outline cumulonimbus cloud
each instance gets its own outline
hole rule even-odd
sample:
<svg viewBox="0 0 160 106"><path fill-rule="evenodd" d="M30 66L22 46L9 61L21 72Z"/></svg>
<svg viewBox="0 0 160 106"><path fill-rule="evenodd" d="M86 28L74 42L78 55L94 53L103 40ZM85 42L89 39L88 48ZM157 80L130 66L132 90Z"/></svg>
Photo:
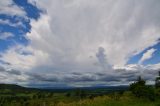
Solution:
<svg viewBox="0 0 160 106"><path fill-rule="evenodd" d="M34 76L39 75L37 80L54 81L64 81L54 78L50 78L51 76L46 75L46 78L40 76L45 73L54 74L58 72L63 74L62 79L70 80L75 81L82 81L81 77L82 78L95 81L99 80L100 81L110 78L115 71L114 67L122 67L133 68L131 67L125 66L130 57L139 53L151 46L156 44L158 41L156 40L160 38L159 32L160 24L159 18L160 19L160 0L136 0L132 1L124 0L123 1L119 0L114 1L112 0L68 0L70 1L62 0L47 0L43 1L33 0L28 1L44 11L37 20L30 19L31 30L24 35L29 42L27 46L19 46L12 47L7 50L3 53L1 53L1 60L10 64L8 67L16 69L20 69L24 72L35 73L33 76L33 74L25 75L21 79L30 81ZM95 75L89 75L86 73L107 73L106 77L100 78ZM66 73L80 73L78 79L74 79L73 76L70 76ZM105 67L109 67L111 66L112 70ZM27 52L28 53L24 55L23 52ZM28 79L29 75L33 77ZM12 62L16 60L16 63ZM133 70L139 70L138 68ZM148 73L149 78L151 78ZM147 58L143 59L143 61Z"/></svg>

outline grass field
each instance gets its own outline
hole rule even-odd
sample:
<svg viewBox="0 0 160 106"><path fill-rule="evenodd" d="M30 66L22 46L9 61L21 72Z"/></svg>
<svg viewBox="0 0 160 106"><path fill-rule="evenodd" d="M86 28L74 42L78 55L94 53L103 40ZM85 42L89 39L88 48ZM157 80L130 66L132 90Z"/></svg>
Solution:
<svg viewBox="0 0 160 106"><path fill-rule="evenodd" d="M120 96L116 95L112 96L114 95L110 96L102 96L96 97L93 99L86 99L78 102L66 103L59 103L58 106L160 106L160 100L158 99L154 101L152 101L152 102L144 98L136 98L129 92L125 92L124 94Z"/></svg>

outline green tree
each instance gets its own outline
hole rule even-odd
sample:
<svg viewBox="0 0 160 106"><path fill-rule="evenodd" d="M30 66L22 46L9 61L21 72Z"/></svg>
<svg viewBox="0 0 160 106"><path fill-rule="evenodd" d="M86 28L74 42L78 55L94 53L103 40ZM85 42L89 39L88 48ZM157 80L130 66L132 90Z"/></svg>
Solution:
<svg viewBox="0 0 160 106"><path fill-rule="evenodd" d="M135 82L130 85L130 89L131 91L136 97L140 97L147 98L152 101L154 101L155 97L155 95L154 88L150 86L145 85L145 80L144 80L139 76L136 82Z"/></svg>
<svg viewBox="0 0 160 106"><path fill-rule="evenodd" d="M156 88L160 88L160 72L159 70L159 75L156 79L155 82L155 86Z"/></svg>

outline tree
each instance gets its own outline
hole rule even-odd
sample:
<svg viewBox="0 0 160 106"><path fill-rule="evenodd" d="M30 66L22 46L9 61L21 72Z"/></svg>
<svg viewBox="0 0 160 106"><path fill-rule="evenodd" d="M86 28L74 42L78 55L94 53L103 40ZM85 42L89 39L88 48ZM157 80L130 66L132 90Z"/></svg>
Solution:
<svg viewBox="0 0 160 106"><path fill-rule="evenodd" d="M136 82L135 82L130 85L130 89L131 91L135 96L141 98L139 97L147 98L152 101L154 101L155 97L155 93L153 87L145 85L145 80L142 79L141 76L139 76Z"/></svg>
<svg viewBox="0 0 160 106"><path fill-rule="evenodd" d="M145 81L140 77L142 76L139 76L136 82L135 82L130 85L130 89L135 96L138 97L142 97L143 96L145 92L144 93L145 85Z"/></svg>
<svg viewBox="0 0 160 106"><path fill-rule="evenodd" d="M160 88L160 72L159 70L159 75L156 79L155 82L155 86L156 88Z"/></svg>
<svg viewBox="0 0 160 106"><path fill-rule="evenodd" d="M160 70L159 72L159 76L157 77L156 78L155 82L156 94L159 98L160 96Z"/></svg>

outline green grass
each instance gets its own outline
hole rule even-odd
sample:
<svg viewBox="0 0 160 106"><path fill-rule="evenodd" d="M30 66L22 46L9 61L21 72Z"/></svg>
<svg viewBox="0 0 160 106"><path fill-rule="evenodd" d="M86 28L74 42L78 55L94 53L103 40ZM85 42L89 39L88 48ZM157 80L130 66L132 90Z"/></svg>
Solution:
<svg viewBox="0 0 160 106"><path fill-rule="evenodd" d="M131 94L127 92L122 96L118 97L119 98L112 96L113 97L109 96L102 96L96 97L93 99L85 99L78 102L66 103L62 103L62 102L57 105L58 106L160 106L160 101L158 100L156 100L152 102L146 99L142 98L141 99L137 98L136 98Z"/></svg>

